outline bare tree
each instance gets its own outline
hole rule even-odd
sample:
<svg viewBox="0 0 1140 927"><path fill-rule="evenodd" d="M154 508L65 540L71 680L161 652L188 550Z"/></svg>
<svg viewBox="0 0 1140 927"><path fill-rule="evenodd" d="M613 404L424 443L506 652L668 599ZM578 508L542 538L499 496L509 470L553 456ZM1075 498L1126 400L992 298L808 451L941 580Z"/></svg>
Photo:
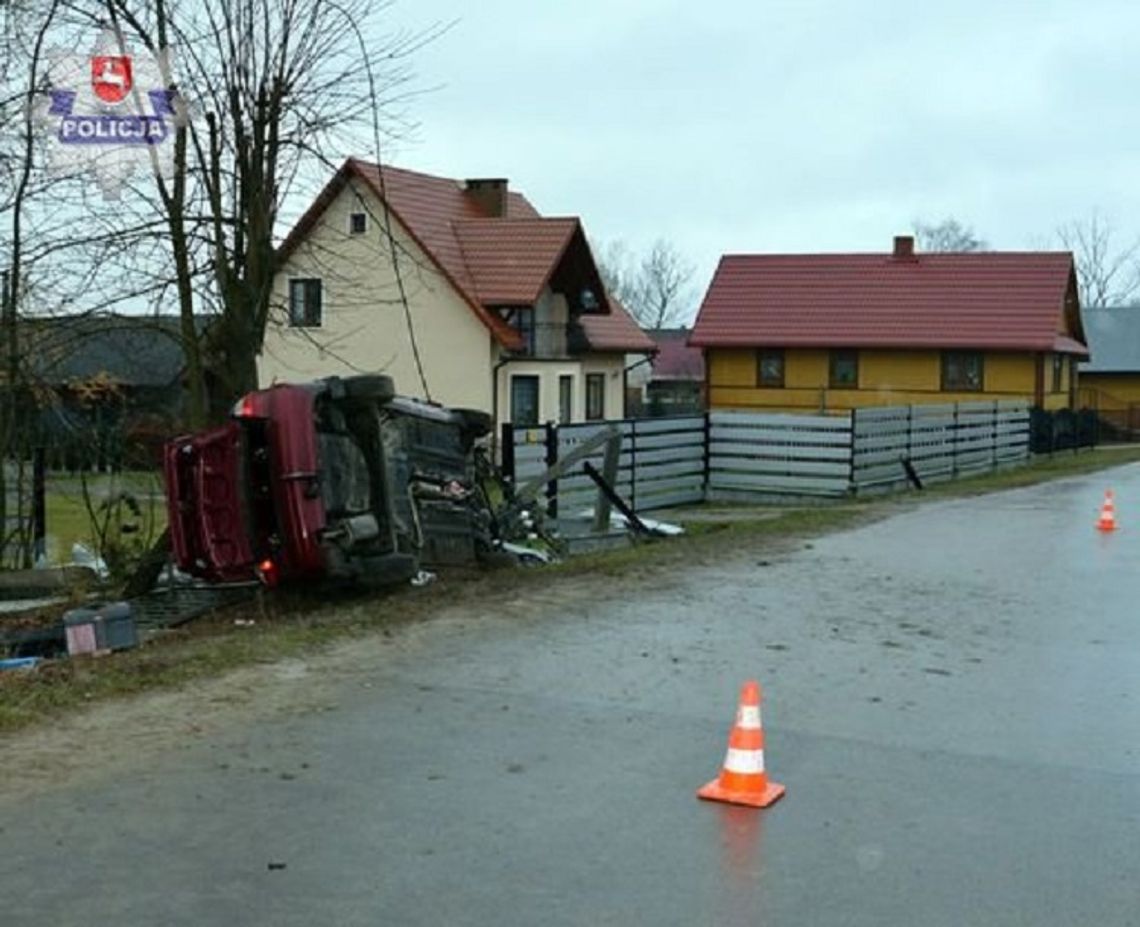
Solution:
<svg viewBox="0 0 1140 927"><path fill-rule="evenodd" d="M1085 219L1071 221L1058 228L1057 234L1064 247L1073 252L1081 304L1087 307L1131 306L1140 304L1140 237L1121 244L1111 221L1095 210Z"/></svg>
<svg viewBox="0 0 1140 927"><path fill-rule="evenodd" d="M652 329L681 325L691 318L695 302L695 293L690 283L696 268L669 242L660 238L640 260L636 260L622 241L613 242L602 249L598 262L599 270L608 290L628 309L642 327Z"/></svg>
<svg viewBox="0 0 1140 927"><path fill-rule="evenodd" d="M185 5L171 15L179 44L191 47L190 66L194 86L207 88L205 123L190 130L197 168L206 196L215 290L221 313L207 346L208 362L223 409L237 395L257 386L255 362L263 341L272 301L272 284L280 266L277 245L279 209L299 178L328 167L324 152L379 148L380 119L398 119L393 107L410 75L404 61L436 32L384 35L382 16L389 4L357 0L239 0L221 5L203 3L189 16Z"/></svg>
<svg viewBox="0 0 1140 927"><path fill-rule="evenodd" d="M990 250L988 243L976 235L972 227L962 223L953 217L948 217L936 223L929 223L919 220L914 221L914 232L919 252L974 252Z"/></svg>
<svg viewBox="0 0 1140 927"><path fill-rule="evenodd" d="M32 101L41 89L45 43L61 0L5 8L2 26L5 61L2 72L3 99L0 103L0 121L5 143L2 155L3 170L0 180L0 213L7 219L1 236L4 269L0 283L0 327L3 331L4 353L4 392L0 415L0 560L9 552L11 536L20 541L15 547L20 566L30 566L31 554L23 511L16 511L16 530L10 537L8 503L8 461L14 458L22 463L24 459L22 440L26 435L21 420L23 385L19 331L20 308L26 291L25 240L28 210L35 198L43 189L37 155L37 133L33 125ZM15 64L8 60L17 51Z"/></svg>

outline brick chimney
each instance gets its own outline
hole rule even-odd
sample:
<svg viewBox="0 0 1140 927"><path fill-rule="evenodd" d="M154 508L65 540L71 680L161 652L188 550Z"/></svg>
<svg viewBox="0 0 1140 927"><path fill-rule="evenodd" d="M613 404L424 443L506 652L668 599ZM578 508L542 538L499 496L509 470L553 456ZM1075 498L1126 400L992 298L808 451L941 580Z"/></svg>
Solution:
<svg viewBox="0 0 1140 927"><path fill-rule="evenodd" d="M917 260L914 248L914 237L910 235L898 235L894 237L893 259L901 261L913 261Z"/></svg>
<svg viewBox="0 0 1140 927"><path fill-rule="evenodd" d="M495 218L505 217L507 208L507 199L508 183L507 179L467 179L465 183L465 190L488 217Z"/></svg>

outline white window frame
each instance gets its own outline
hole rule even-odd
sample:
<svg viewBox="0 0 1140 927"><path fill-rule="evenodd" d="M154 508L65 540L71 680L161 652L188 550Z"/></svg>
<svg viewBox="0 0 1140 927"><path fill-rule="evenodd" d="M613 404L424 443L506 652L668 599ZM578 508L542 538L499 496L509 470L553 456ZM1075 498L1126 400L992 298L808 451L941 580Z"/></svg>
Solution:
<svg viewBox="0 0 1140 927"><path fill-rule="evenodd" d="M323 326L325 297L322 278L310 277L290 277L288 283L288 323L291 328L319 328ZM295 292L298 285L310 284L316 282L318 295L315 321L309 321L307 303L303 303L300 317L296 311ZM307 295L303 287L301 292ZM302 301L306 300L303 294Z"/></svg>

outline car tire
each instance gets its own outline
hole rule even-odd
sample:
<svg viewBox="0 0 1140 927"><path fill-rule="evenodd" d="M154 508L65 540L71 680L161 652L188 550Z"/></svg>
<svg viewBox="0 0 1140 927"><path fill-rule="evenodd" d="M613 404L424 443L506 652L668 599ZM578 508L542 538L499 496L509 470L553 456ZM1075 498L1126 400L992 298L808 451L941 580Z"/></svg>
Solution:
<svg viewBox="0 0 1140 927"><path fill-rule="evenodd" d="M391 377L379 374L369 374L344 378L342 381L346 397L350 399L379 401L386 402L394 398L396 394L394 382Z"/></svg>

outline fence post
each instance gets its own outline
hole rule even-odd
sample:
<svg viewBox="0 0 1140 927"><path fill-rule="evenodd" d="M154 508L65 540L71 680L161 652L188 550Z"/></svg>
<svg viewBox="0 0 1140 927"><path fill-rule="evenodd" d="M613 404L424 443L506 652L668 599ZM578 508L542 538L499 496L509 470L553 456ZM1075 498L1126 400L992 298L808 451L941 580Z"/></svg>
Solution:
<svg viewBox="0 0 1140 927"><path fill-rule="evenodd" d="M999 401L994 399L991 429L991 470L996 470L998 463L998 438L999 416Z"/></svg>
<svg viewBox="0 0 1140 927"><path fill-rule="evenodd" d="M33 450L33 482L32 515L33 543L32 550L33 564L39 564L46 556L46 453L44 448L40 447Z"/></svg>
<svg viewBox="0 0 1140 927"><path fill-rule="evenodd" d="M509 422L503 422L500 427L500 449L499 454L501 471L506 478L513 482L516 478L514 431L513 425Z"/></svg>
<svg viewBox="0 0 1140 927"><path fill-rule="evenodd" d="M849 461L849 491L853 494L857 494L858 489L855 477L855 463L857 436L856 432L857 408L853 407L849 413L850 428Z"/></svg>
<svg viewBox="0 0 1140 927"><path fill-rule="evenodd" d="M711 411L706 411L703 416L703 495L702 502L707 502L709 497L711 476Z"/></svg>
<svg viewBox="0 0 1140 927"><path fill-rule="evenodd" d="M631 479L630 490L630 500L629 504L632 511L637 511L636 499L637 473L637 462L636 441L637 419L630 420L630 451L631 455L630 466L630 475Z"/></svg>
<svg viewBox="0 0 1140 927"><path fill-rule="evenodd" d="M959 471L958 456L959 458L959 416L960 402L954 402L952 433L952 450L951 454L952 468L952 477L957 478Z"/></svg>
<svg viewBox="0 0 1140 927"><path fill-rule="evenodd" d="M557 425L549 420L545 425L545 463L548 468L557 464L559 446ZM547 515L552 518L558 518L558 480L556 478L549 481L546 488L547 502Z"/></svg>

